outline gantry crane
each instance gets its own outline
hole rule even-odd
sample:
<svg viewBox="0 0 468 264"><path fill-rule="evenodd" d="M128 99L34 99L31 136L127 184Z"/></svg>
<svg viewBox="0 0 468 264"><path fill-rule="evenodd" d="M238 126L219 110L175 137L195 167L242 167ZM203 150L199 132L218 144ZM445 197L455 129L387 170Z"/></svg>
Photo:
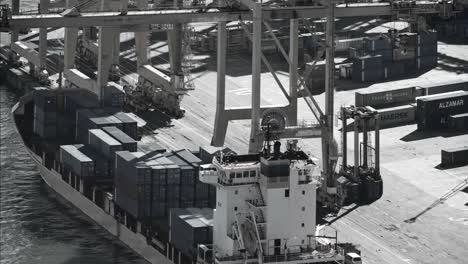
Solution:
<svg viewBox="0 0 468 264"><path fill-rule="evenodd" d="M141 30L141 25L156 24L169 24L180 25L192 22L218 22L217 65L217 97L215 121L212 145L223 146L229 120L251 119L251 130L249 144L249 152L254 153L261 151L264 139L260 120L269 120L268 123L276 123L276 135L280 138L321 137L322 143L323 177L325 181L321 190L326 204L336 204L336 178L335 167L337 163L337 144L333 134L334 105L334 17L373 16L391 16L408 12L413 18L421 14L435 14L444 17L449 17L461 12L460 1L452 2L447 1L435 2L399 1L376 3L355 3L337 4L331 0L314 2L314 5L298 6L295 1L285 1L278 5L270 5L274 2L259 2L252 0L238 0L230 8L212 7L201 12L199 8L171 8L146 10L142 8L123 12L119 9L102 9L98 12L81 12L68 6L68 10L52 12L45 10L40 14L19 14L19 0L14 0L11 10L3 6L0 13L1 17L0 30L12 30L12 39L17 40L16 33L19 29L33 27L43 29L49 27L65 26L65 68L71 68L73 64L75 45L71 39L76 35L78 27L96 26L100 28L100 38L98 60L98 80L96 93L102 98L103 88L107 82L110 68L109 53L104 47L108 38L113 38L118 27L130 31ZM240 25L247 31L252 43L252 106L245 108L225 109L226 41L226 21L239 21ZM298 76L298 27L300 19L321 18L325 13L327 17L326 40L324 46L326 57L325 112L321 109L308 89L300 90L308 76ZM289 65L289 92L284 88L267 59L261 52L262 31L263 25L268 29ZM289 105L261 108L260 103L260 78L262 62L266 65L289 102ZM269 21L275 19L288 20L290 25L290 42L288 55L273 33ZM299 91L307 95L305 99L317 121L312 124L297 122L297 103ZM252 33L246 26L244 21L252 21ZM144 54L137 57L139 65L145 61ZM141 44L137 50L145 50L145 45Z"/></svg>

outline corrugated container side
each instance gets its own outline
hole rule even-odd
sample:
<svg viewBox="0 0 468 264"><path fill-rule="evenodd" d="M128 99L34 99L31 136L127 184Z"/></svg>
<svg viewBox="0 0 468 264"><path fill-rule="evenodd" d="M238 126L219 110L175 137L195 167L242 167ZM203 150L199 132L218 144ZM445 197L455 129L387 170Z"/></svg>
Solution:
<svg viewBox="0 0 468 264"><path fill-rule="evenodd" d="M122 144L123 151L124 150L125 150L133 152L137 151L137 141L136 141L121 130L116 127L103 127L102 129Z"/></svg>
<svg viewBox="0 0 468 264"><path fill-rule="evenodd" d="M460 147L462 148L450 149L442 150L441 153L442 166L451 166L456 165L467 164L468 162L468 147Z"/></svg>
<svg viewBox="0 0 468 264"><path fill-rule="evenodd" d="M421 56L423 57L418 57L416 60L416 65L418 69L430 69L436 67L438 63L438 57L436 56Z"/></svg>
<svg viewBox="0 0 468 264"><path fill-rule="evenodd" d="M456 131L464 131L468 130L468 113L466 113L462 114L449 116L449 128Z"/></svg>
<svg viewBox="0 0 468 264"><path fill-rule="evenodd" d="M355 92L355 105L360 107L364 106L381 107L397 104L411 103L415 101L415 87L410 87L406 88L396 89L379 92L369 93L371 92Z"/></svg>
<svg viewBox="0 0 468 264"><path fill-rule="evenodd" d="M423 87L427 89L427 95L437 94L461 90L468 90L468 81L460 80L448 80L450 81L437 82L433 82L429 84L425 85L421 85L421 87Z"/></svg>
<svg viewBox="0 0 468 264"><path fill-rule="evenodd" d="M35 119L34 118L33 125L33 132L43 138L55 138L57 134L57 129L56 124L45 124Z"/></svg>
<svg viewBox="0 0 468 264"><path fill-rule="evenodd" d="M412 104L408 105L396 107L383 109L378 110L379 114L379 124L381 128L391 127L405 125L410 124L415 122L416 112L416 104Z"/></svg>
<svg viewBox="0 0 468 264"><path fill-rule="evenodd" d="M417 113L418 129L420 130L433 129L448 128L448 118L450 115L454 115L468 112L468 92L464 92L459 94L442 95L422 98L417 100Z"/></svg>

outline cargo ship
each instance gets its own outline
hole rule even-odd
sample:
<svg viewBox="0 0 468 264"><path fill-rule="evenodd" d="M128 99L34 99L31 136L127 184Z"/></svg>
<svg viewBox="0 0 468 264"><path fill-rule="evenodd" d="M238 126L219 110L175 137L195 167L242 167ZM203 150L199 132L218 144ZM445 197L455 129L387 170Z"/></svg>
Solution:
<svg viewBox="0 0 468 264"><path fill-rule="evenodd" d="M269 141L267 151L254 155L238 155L228 148L201 147L198 151L179 150L171 151L155 146L149 151L140 145L136 119L115 105L101 105L92 93L84 89L51 89L36 87L21 97L12 110L15 126L32 160L36 163L42 177L49 187L72 206L80 210L91 219L151 263L267 263L271 262L292 263L331 263L343 261L350 249L337 242L335 231L319 229L316 225L316 193L321 181L316 159L295 148L295 143L288 143L287 148L282 150L280 141L274 142L274 151L270 151Z"/></svg>

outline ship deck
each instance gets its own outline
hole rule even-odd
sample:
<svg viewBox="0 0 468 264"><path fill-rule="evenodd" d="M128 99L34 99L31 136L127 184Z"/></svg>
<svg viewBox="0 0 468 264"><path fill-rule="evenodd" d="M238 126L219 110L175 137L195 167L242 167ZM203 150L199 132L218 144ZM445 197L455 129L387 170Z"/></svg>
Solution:
<svg viewBox="0 0 468 264"><path fill-rule="evenodd" d="M341 242L351 242L358 244L363 256L364 263L386 263L390 264L409 263L463 263L468 257L468 227L468 193L461 192L421 216L413 223L406 222L449 191L461 181L468 177L468 166L444 170L436 169L440 162L440 149L448 147L468 145L468 135L460 135L420 133L416 132L416 125L405 126L381 130L381 170L384 183L384 194L379 200L369 205L342 211L347 215L333 219L328 219L339 232L338 236ZM146 134L142 139L141 147L155 143L170 149L197 149L201 145L210 145L213 129L216 100L216 57L204 54L194 56L207 61L207 71L193 73L195 90L189 91L182 101L182 106L186 111L185 117L176 120L156 111L141 116L148 122ZM455 45L439 43L439 67L423 74L402 80L376 84L366 88L368 84L352 84L348 82L339 81L335 99L335 108L337 112L341 105L354 103L354 93L360 89L376 90L380 87L404 87L451 79L468 79L468 74L461 74L460 70L468 61L468 45ZM242 54L229 54L227 62L226 91L226 107L249 106L251 98L250 93L251 79L250 56ZM250 120L230 122L225 145L240 153L246 152L248 143ZM287 102L271 75L264 68L262 76L262 105L281 105ZM321 158L321 148L320 139L308 139L300 142L299 147ZM151 52L152 56L160 58L159 63L167 65L167 46L163 45L155 45ZM278 59L273 64L284 86L288 87L286 64ZM313 116L304 102L299 101L299 117L310 120ZM324 94L314 97L323 108L324 102ZM352 142L352 134L348 133L348 142ZM135 59L131 53L124 53L129 57ZM339 131L334 131L339 142ZM353 155L350 151L349 156L351 163ZM158 59L153 57L154 64Z"/></svg>

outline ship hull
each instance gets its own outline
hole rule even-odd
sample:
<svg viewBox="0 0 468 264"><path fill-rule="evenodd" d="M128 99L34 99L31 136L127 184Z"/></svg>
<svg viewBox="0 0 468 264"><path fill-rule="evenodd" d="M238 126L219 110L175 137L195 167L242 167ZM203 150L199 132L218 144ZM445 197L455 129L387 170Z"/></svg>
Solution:
<svg viewBox="0 0 468 264"><path fill-rule="evenodd" d="M141 234L133 232L120 222L86 197L63 180L61 174L54 170L49 169L43 165L42 158L39 156L25 144L23 137L17 126L15 113L21 108L20 102L12 108L12 116L14 121L14 128L20 136L22 145L24 146L32 160L36 164L42 178L49 188L56 193L68 203L79 210L97 224L121 241L131 249L150 263L165 264L173 263L167 257L152 246L148 244L146 237Z"/></svg>

